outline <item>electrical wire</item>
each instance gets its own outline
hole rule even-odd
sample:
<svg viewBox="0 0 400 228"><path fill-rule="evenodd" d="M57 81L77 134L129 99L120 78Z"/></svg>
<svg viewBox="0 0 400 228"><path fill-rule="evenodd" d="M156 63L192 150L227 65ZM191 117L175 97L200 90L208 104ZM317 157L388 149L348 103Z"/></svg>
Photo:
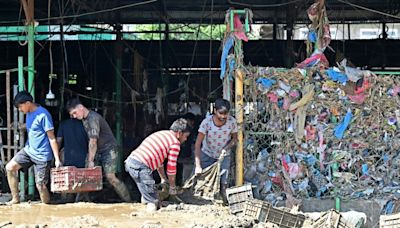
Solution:
<svg viewBox="0 0 400 228"><path fill-rule="evenodd" d="M237 2L230 0L228 0L228 3L233 5L237 5L250 8L268 8L279 7L289 5L298 2L303 1L305 0L295 0L288 2L284 3L272 4L263 5L257 4L252 4Z"/></svg>
<svg viewBox="0 0 400 228"><path fill-rule="evenodd" d="M354 7L368 11L379 14L389 17L393 18L398 19L400 20L400 16L392 15L387 13L372 9L362 6L346 1L342 0L335 0L337 1Z"/></svg>
<svg viewBox="0 0 400 228"><path fill-rule="evenodd" d="M159 0L150 0L146 1L135 3L125 5L108 9L101 10L84 13L73 15L68 15L56 17L46 18L35 19L35 21L39 21L56 20L65 19L82 17L91 15L104 13L109 12L116 11L128 8L139 6L152 3L157 1ZM18 23L18 21L0 21L0 24L5 24Z"/></svg>

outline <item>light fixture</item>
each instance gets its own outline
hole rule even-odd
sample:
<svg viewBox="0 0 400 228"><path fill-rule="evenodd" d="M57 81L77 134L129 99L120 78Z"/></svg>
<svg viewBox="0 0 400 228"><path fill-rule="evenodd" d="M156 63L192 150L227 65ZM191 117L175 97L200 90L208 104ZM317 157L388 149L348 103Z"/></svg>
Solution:
<svg viewBox="0 0 400 228"><path fill-rule="evenodd" d="M91 86L87 86L85 88L87 91L91 91L93 88Z"/></svg>

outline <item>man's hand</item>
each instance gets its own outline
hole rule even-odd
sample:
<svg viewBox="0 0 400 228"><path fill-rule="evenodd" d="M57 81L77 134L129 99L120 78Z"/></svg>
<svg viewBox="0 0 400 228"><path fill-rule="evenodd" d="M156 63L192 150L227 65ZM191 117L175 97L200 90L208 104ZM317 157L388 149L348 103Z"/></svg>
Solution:
<svg viewBox="0 0 400 228"><path fill-rule="evenodd" d="M172 195L176 195L177 193L177 191L176 186L170 186L169 190L169 194Z"/></svg>
<svg viewBox="0 0 400 228"><path fill-rule="evenodd" d="M197 175L201 174L203 170L202 170L201 166L196 165L195 170L195 175Z"/></svg>
<svg viewBox="0 0 400 228"><path fill-rule="evenodd" d="M88 161L86 166L89 168L90 168L94 167L94 162L92 161Z"/></svg>
<svg viewBox="0 0 400 228"><path fill-rule="evenodd" d="M167 179L161 179L160 185L163 187L167 187L169 184Z"/></svg>
<svg viewBox="0 0 400 228"><path fill-rule="evenodd" d="M62 162L58 159L56 159L55 162L55 167L57 168L62 167Z"/></svg>

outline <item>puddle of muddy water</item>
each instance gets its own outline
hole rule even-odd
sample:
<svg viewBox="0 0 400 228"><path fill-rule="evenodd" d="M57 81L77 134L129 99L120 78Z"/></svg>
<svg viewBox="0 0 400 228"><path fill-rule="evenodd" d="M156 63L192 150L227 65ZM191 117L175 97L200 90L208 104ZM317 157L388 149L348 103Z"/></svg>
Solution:
<svg viewBox="0 0 400 228"><path fill-rule="evenodd" d="M197 206L189 206L185 209L173 210L162 210L152 214L145 212L145 206L137 203L133 204L126 203L110 204L78 203L54 205L46 205L39 203L22 203L18 205L8 206L0 206L0 221L11 221L13 226L23 224L36 225L38 224L47 225L47 227L69 227L67 228L92 226L101 227L140 227L144 224L160 224L164 227L182 227L186 224L190 224L194 222L198 224L211 224L221 216L221 214L214 214L212 209L210 213L199 213L198 209L212 207L212 205Z"/></svg>

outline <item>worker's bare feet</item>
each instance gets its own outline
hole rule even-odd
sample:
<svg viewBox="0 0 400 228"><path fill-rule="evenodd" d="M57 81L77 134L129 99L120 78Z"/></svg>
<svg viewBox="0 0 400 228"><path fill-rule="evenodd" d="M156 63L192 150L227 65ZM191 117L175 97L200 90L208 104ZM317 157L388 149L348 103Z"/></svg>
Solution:
<svg viewBox="0 0 400 228"><path fill-rule="evenodd" d="M5 204L10 205L19 204L20 202L20 200L18 199L13 198L13 199Z"/></svg>

